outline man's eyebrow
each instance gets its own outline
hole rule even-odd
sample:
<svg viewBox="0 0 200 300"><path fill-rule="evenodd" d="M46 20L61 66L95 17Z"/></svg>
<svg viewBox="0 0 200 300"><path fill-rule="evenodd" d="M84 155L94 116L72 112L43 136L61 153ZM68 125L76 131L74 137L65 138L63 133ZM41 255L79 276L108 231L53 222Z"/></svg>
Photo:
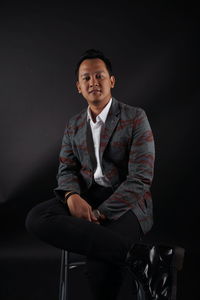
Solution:
<svg viewBox="0 0 200 300"><path fill-rule="evenodd" d="M95 74L104 73L106 71L101 70L96 72L95 73ZM83 77L91 74L89 73L84 73L80 75L82 76L80 77Z"/></svg>
<svg viewBox="0 0 200 300"><path fill-rule="evenodd" d="M82 76L81 77L89 75L89 73L84 73L80 75Z"/></svg>

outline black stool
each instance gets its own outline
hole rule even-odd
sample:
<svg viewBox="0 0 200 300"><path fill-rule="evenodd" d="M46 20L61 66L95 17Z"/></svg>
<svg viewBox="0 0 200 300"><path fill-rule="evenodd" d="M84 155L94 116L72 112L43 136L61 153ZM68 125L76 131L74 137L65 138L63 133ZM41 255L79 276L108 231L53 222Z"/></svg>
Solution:
<svg viewBox="0 0 200 300"><path fill-rule="evenodd" d="M135 269L137 274L138 267L143 274L144 275L148 266L148 259L151 261L151 257L152 251L157 251L158 261L162 261L166 256L166 260L165 264L167 264L168 255L170 255L170 252L173 252L173 262L170 269L172 276L172 280L170 288L170 297L164 295L165 290L163 290L163 299L168 300L176 300L177 284L177 272L182 270L184 257L184 249L180 247L176 246L156 245L151 245L137 244L135 250L138 260L136 259ZM69 274L70 270L79 266L85 265L86 261L86 257L78 254L69 252L65 250L62 250L61 257L60 287L59 288L59 300L69 300ZM135 278L135 285L138 286L137 295L137 300L146 300L148 296L145 296L145 292L141 283L140 278ZM159 274L166 275L162 272L163 264L161 267L156 269L157 275L160 276ZM142 259L142 256L145 252L145 260ZM147 256L148 257L147 253L149 254L149 257L146 261ZM149 265L151 265L150 261ZM159 300L161 299L155 298Z"/></svg>

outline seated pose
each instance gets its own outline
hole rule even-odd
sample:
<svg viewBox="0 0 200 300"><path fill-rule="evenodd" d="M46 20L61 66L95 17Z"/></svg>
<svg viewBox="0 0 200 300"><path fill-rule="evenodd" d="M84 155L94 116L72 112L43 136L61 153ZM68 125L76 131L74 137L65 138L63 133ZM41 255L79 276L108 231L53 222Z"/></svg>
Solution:
<svg viewBox="0 0 200 300"><path fill-rule="evenodd" d="M68 120L64 134L60 154L60 163L57 177L58 185L54 190L55 198L41 203L32 209L27 216L26 223L27 230L35 234L42 240L58 248L85 255L88 281L94 300L113 300L117 298L124 276L130 262L130 257L135 245L152 227L152 202L150 190L153 176L154 156L154 142L152 132L146 115L143 109L128 105L115 99L111 94L111 90L115 85L115 79L110 62L101 51L90 49L85 52L78 61L76 68L76 84L78 92L84 97L88 104L87 108Z"/></svg>

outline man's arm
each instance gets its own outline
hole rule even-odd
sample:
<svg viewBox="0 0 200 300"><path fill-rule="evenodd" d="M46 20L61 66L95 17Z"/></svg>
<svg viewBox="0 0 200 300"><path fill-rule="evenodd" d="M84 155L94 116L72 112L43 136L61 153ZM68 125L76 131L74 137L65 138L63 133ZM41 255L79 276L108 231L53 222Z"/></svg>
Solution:
<svg viewBox="0 0 200 300"><path fill-rule="evenodd" d="M72 191L77 193L80 194L80 186L79 182L78 173L80 169L80 163L75 155L73 151L72 144L70 138L69 133L71 129L69 125L67 124L62 141L61 152L60 150L59 161L59 165L57 177L58 187L54 190L55 194L59 197L59 199L64 200L64 196L67 190L68 191Z"/></svg>
<svg viewBox="0 0 200 300"><path fill-rule="evenodd" d="M154 157L155 156L154 143L152 132L146 115L142 109L138 109L136 117L133 124L133 134L131 147L129 155L128 169L128 173L125 181L122 182L112 195L97 208L110 219L116 219L118 218L131 208L133 208L139 205L141 209L145 209L145 197L149 197L148 196L150 192L149 190L152 182L153 177Z"/></svg>
<svg viewBox="0 0 200 300"><path fill-rule="evenodd" d="M68 124L67 126L62 140L61 152L60 150L59 160L60 162L57 176L58 186L54 191L60 200L67 205L72 216L85 219L91 222L99 223L97 216L93 213L92 208L80 195L80 190L79 177L80 163L74 153L69 133L71 129Z"/></svg>

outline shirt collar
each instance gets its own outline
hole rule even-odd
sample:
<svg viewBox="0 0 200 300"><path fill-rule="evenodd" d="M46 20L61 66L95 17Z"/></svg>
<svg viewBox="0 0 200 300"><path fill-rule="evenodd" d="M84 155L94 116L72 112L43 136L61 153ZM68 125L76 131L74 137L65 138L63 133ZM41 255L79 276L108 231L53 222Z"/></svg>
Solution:
<svg viewBox="0 0 200 300"><path fill-rule="evenodd" d="M97 122L101 120L104 124L105 123L108 113L112 103L112 98L111 98L104 108L98 116L97 114L96 121ZM89 107L88 105L87 114L87 120L91 120L93 123L92 115L91 117L91 112Z"/></svg>

